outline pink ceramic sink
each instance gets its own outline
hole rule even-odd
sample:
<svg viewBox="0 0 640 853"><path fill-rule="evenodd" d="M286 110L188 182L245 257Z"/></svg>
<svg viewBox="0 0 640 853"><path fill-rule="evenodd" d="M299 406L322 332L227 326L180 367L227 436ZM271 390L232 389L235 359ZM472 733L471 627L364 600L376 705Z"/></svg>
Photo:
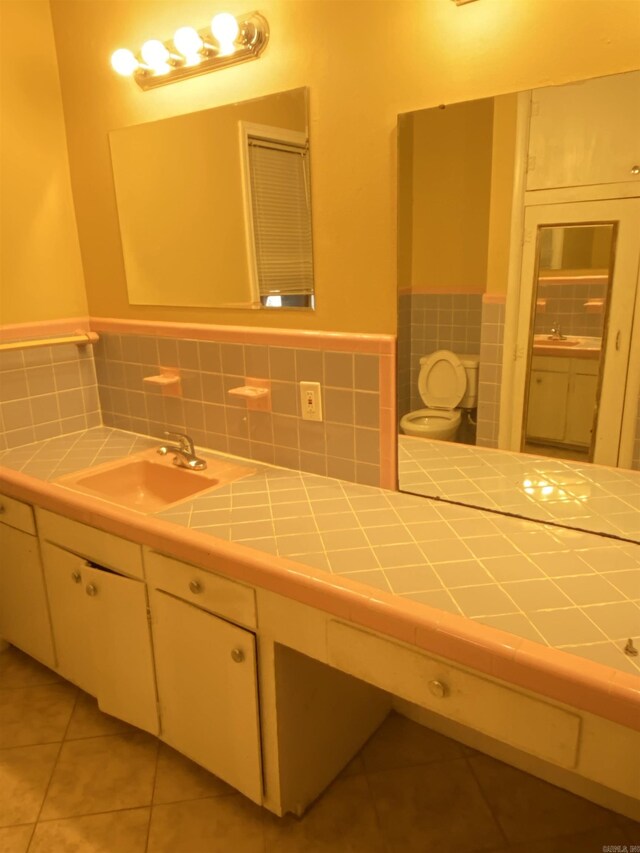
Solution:
<svg viewBox="0 0 640 853"><path fill-rule="evenodd" d="M175 466L170 457L160 457L154 449L127 458L101 465L59 478L55 482L78 491L96 496L117 504L146 513L158 512L192 496L208 491L255 472L256 470L218 459L207 459L208 467L203 471L193 471Z"/></svg>
<svg viewBox="0 0 640 853"><path fill-rule="evenodd" d="M534 339L534 347L569 347L574 346L580 343L580 339L575 338L573 339L553 339L546 337L540 338L536 336Z"/></svg>

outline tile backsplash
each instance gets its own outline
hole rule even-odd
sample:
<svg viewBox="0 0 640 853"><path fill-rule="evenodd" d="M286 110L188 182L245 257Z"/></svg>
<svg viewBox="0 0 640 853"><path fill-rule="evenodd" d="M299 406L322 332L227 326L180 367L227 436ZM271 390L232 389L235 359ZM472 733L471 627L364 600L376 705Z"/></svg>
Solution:
<svg viewBox="0 0 640 853"><path fill-rule="evenodd" d="M506 303L504 300L486 298L483 302L482 311L482 332L481 336L476 441L478 446L498 448L498 438L501 382L502 378L503 346Z"/></svg>
<svg viewBox="0 0 640 853"><path fill-rule="evenodd" d="M163 438L165 430L190 433L197 445L259 461L371 485L380 485L380 355L374 354L244 343L231 343L155 336L148 334L119 334L102 332L94 354L104 424ZM230 395L228 390L246 384L247 377L270 380L271 411L250 410L244 399ZM321 382L324 422L302 420L298 382L303 381ZM167 396L142 379L160 372L161 367L179 370L182 397Z"/></svg>
<svg viewBox="0 0 640 853"><path fill-rule="evenodd" d="M8 350L0 352L0 449L6 449L100 425L101 417L92 346L60 345Z"/></svg>

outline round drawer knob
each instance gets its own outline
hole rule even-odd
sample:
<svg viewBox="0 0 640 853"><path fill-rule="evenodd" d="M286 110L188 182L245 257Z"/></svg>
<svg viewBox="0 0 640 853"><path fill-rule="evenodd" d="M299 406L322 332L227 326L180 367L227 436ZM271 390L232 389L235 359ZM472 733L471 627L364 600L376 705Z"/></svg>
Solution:
<svg viewBox="0 0 640 853"><path fill-rule="evenodd" d="M98 590L96 586L92 583L91 583L86 586L86 594L91 597L93 597L97 595L98 594Z"/></svg>
<svg viewBox="0 0 640 853"><path fill-rule="evenodd" d="M237 663L241 663L245 660L245 655L242 649L238 648L234 648L231 653L232 660Z"/></svg>
<svg viewBox="0 0 640 853"><path fill-rule="evenodd" d="M197 580L192 580L189 584L189 590L194 594L200 594L203 590L201 583Z"/></svg>
<svg viewBox="0 0 640 853"><path fill-rule="evenodd" d="M73 582L77 584L81 582L81 574L79 571L75 571L71 573L71 577L73 581Z"/></svg>
<svg viewBox="0 0 640 853"><path fill-rule="evenodd" d="M640 166L638 165L634 165L630 170L632 175L636 175L640 174Z"/></svg>
<svg viewBox="0 0 640 853"><path fill-rule="evenodd" d="M449 691L445 683L438 680L431 680L428 685L430 693L434 696L438 698L443 698L447 696Z"/></svg>
<svg viewBox="0 0 640 853"><path fill-rule="evenodd" d="M4 505L0 504L0 515L5 513L6 510L5 509Z"/></svg>

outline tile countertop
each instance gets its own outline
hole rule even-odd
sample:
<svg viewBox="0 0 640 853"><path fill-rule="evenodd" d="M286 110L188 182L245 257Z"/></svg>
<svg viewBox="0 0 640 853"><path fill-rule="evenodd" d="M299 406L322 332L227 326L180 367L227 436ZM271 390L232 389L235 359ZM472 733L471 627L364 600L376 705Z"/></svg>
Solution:
<svg viewBox="0 0 640 853"><path fill-rule="evenodd" d="M0 489L6 493L200 565L262 587L512 683L640 730L640 658L625 656L623 648L630 636L640 646L640 545L603 536L289 470L251 463L256 473L152 516L137 513L50 482L61 476L158 445L158 440L101 427L0 453Z"/></svg>
<svg viewBox="0 0 640 853"><path fill-rule="evenodd" d="M602 533L640 543L640 471L468 445L400 435L398 439L398 456L399 478L403 490L426 497L446 499L484 509L496 510L542 522L551 522L587 532Z"/></svg>

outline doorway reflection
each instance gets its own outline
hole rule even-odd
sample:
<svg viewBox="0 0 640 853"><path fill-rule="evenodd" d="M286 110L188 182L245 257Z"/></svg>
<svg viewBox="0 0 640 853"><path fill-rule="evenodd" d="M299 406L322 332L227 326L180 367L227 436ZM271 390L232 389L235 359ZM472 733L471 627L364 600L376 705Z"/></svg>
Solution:
<svg viewBox="0 0 640 853"><path fill-rule="evenodd" d="M599 393L603 368L604 347L616 229L616 223L541 226L538 230L536 281L533 297L526 398L527 402L521 449L525 452L574 460L591 461L593 457L593 441L596 431Z"/></svg>

